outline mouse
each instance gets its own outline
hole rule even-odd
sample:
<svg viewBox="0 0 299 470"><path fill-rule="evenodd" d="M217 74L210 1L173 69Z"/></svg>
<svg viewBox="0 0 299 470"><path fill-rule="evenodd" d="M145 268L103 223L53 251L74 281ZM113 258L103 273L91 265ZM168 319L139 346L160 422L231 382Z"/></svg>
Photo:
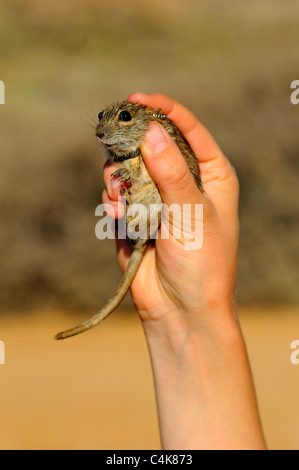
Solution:
<svg viewBox="0 0 299 470"><path fill-rule="evenodd" d="M96 127L96 137L104 146L107 159L107 163L113 163L117 168L112 177L117 178L121 184L120 192L125 197L126 213L135 204L142 204L145 208L142 217L138 216L138 224L135 215L126 216L126 228L127 238L132 250L130 259L117 288L114 294L97 314L80 324L55 335L55 339L59 340L74 336L84 332L99 324L115 310L128 292L137 272L149 244L153 239L158 230L161 223L162 209L162 200L158 189L148 172L141 153L140 146L148 129L150 122L155 121L161 124L179 148L200 191L203 192L203 188L198 161L188 142L176 125L160 109L156 110L136 102L129 102L125 100L111 104L98 114L98 123ZM136 239L136 225L138 225L138 235Z"/></svg>

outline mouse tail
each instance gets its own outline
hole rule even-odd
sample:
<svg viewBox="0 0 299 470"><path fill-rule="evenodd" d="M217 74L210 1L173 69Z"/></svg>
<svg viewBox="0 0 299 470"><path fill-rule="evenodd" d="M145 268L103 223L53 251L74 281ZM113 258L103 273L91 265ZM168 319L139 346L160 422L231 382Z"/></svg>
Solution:
<svg viewBox="0 0 299 470"><path fill-rule="evenodd" d="M72 328L56 334L54 338L58 340L67 338L81 333L96 326L111 314L117 307L123 299L128 291L140 265L147 247L149 245L145 244L143 246L134 249L132 253L126 269L121 279L118 287L115 293L107 302L100 312L99 312L88 320Z"/></svg>

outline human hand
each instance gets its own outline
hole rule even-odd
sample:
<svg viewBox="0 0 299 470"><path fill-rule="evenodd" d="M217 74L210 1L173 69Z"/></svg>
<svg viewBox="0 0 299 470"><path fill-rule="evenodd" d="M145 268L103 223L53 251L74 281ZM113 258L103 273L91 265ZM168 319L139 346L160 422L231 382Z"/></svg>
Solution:
<svg viewBox="0 0 299 470"><path fill-rule="evenodd" d="M232 166L209 133L193 114L180 104L166 96L159 94L137 94L130 95L128 100L161 109L180 129L192 148L198 160L205 193L199 191L177 146L162 127L158 123L152 124L141 147L142 154L149 173L159 189L164 205L203 204L203 246L197 250L186 250L183 243L171 236L167 239L158 238L154 246L149 247L131 287L131 291L135 305L143 322L165 319L170 315L172 323L176 314L179 320L187 322L188 329L205 325L211 320L210 311L215 311L214 320L220 310L234 303L234 295L236 272L239 229L238 214L238 200L239 188L236 174ZM120 217L118 201L120 184L110 176L115 170L114 165L105 166L104 173L106 188L103 194L103 202L115 208L115 212L109 215ZM128 243L124 240L117 240L118 260L122 271L126 267L130 254ZM204 314L209 310L209 316Z"/></svg>
<svg viewBox="0 0 299 470"><path fill-rule="evenodd" d="M237 318L235 304L235 287L239 231L238 208L239 185L235 171L205 127L183 106L166 96L158 94L133 94L128 99L155 108L160 108L181 130L197 157L203 184L204 194L198 189L177 146L159 124L151 124L140 149L149 173L159 189L163 203L169 206L173 204L203 204L203 244L201 248L193 251L185 250L184 242L171 237L164 239L159 238L148 248L131 287L131 292L142 322L148 344L153 372L162 445L164 449L266 449L261 426L246 348ZM119 183L110 178L115 168L106 166L104 176L107 189L103 195L103 202L111 204L115 209L110 215L117 217L123 215L116 204L119 194ZM117 240L118 258L121 268L125 269L129 256L128 244L123 240Z"/></svg>

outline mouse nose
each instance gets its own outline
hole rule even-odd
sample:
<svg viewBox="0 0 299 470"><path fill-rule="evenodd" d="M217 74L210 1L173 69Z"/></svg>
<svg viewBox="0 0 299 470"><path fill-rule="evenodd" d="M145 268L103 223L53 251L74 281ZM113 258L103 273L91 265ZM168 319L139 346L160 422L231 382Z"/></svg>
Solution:
<svg viewBox="0 0 299 470"><path fill-rule="evenodd" d="M97 133L97 137L101 139L106 135L103 133Z"/></svg>

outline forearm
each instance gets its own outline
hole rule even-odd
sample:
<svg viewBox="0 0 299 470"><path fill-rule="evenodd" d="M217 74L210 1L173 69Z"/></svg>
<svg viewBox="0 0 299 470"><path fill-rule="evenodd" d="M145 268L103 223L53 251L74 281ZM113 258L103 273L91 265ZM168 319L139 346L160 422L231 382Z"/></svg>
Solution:
<svg viewBox="0 0 299 470"><path fill-rule="evenodd" d="M179 319L180 315L166 315L159 320L144 322L144 328L149 348L154 376L162 445L164 449L264 449L265 445L260 423L251 373L244 341L237 321L231 312L221 312L222 321L211 322L209 327L192 329Z"/></svg>

